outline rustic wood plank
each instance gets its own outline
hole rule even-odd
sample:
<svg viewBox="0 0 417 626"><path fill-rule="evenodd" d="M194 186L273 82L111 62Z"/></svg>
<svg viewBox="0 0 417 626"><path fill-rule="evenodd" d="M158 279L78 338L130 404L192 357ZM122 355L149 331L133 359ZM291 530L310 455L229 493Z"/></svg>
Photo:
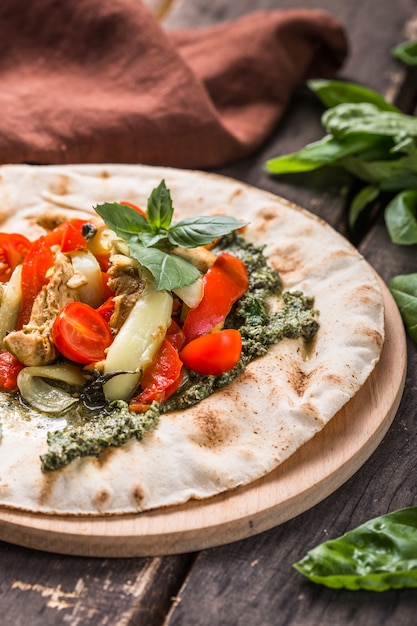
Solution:
<svg viewBox="0 0 417 626"><path fill-rule="evenodd" d="M56 626L59 622L74 626L88 623L97 626L138 623L144 626L162 623L193 561L193 555L175 557L136 559L87 559L48 554L1 543L0 582L0 602L2 607L1 626L13 626L28 624L35 626Z"/></svg>

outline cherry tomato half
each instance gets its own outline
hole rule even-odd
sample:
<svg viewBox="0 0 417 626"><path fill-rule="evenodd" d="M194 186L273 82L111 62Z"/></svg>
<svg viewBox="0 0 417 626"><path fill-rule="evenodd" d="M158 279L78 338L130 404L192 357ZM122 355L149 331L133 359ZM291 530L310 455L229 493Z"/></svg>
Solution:
<svg viewBox="0 0 417 626"><path fill-rule="evenodd" d="M191 341L184 347L180 353L180 358L185 366L187 368L203 375L218 375L228 371L236 365L240 357L242 346L241 336L238 330L232 329L227 329L201 336Z"/></svg>
<svg viewBox="0 0 417 626"><path fill-rule="evenodd" d="M57 349L63 356L72 361L83 364L92 363L104 359L106 350L112 342L113 336L110 327L101 314L88 305L80 302L73 302L66 305L57 316L52 327L52 338Z"/></svg>
<svg viewBox="0 0 417 626"><path fill-rule="evenodd" d="M0 282L7 282L16 266L22 262L26 255L31 245L30 241L24 236L20 234L16 234L0 233Z"/></svg>

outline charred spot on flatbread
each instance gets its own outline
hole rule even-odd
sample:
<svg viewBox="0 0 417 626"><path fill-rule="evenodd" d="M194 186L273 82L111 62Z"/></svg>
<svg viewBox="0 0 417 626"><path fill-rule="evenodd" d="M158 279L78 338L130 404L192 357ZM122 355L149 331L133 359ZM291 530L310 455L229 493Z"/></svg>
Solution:
<svg viewBox="0 0 417 626"><path fill-rule="evenodd" d="M49 181L49 192L58 195L63 196L68 194L70 190L71 186L71 179L68 175L64 174L60 174L53 180Z"/></svg>
<svg viewBox="0 0 417 626"><path fill-rule="evenodd" d="M228 422L227 417L220 417L217 413L205 408L198 412L194 419L194 423L196 427L197 433L193 435L193 439L199 446L212 449L221 448L224 443L232 439L233 435L237 428Z"/></svg>
<svg viewBox="0 0 417 626"><path fill-rule="evenodd" d="M132 490L131 493L134 502L139 506L141 505L145 497L144 491L143 490L139 485L135 485Z"/></svg>
<svg viewBox="0 0 417 626"><path fill-rule="evenodd" d="M101 487L101 488L97 490L94 496L93 501L94 505L96 505L97 509L100 510L111 500L111 493L107 488L103 487Z"/></svg>

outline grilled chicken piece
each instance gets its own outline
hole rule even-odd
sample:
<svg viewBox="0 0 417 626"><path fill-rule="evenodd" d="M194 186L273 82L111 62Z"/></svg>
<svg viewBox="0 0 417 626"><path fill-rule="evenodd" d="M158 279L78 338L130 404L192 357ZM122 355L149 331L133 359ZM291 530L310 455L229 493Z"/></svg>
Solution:
<svg viewBox="0 0 417 626"><path fill-rule="evenodd" d="M53 274L48 283L42 289L36 298L33 306L29 322L20 330L10 332L4 339L4 345L20 362L27 366L47 365L55 361L58 355L51 337L51 328L56 316L63 307L70 302L78 300L77 290L68 286L68 283L74 275L72 263L63 253L57 252L55 256L55 261Z"/></svg>
<svg viewBox="0 0 417 626"><path fill-rule="evenodd" d="M109 277L108 285L115 294L114 301L114 311L109 322L111 327L116 334L119 331L139 297L144 288L144 282L139 273L138 264L131 258L121 254L116 254L111 256L111 265L108 271Z"/></svg>
<svg viewBox="0 0 417 626"><path fill-rule="evenodd" d="M203 246L199 246L195 248L186 248L178 247L173 249L172 252L185 259L194 265L203 273L207 272L207 271L214 263L217 257L208 249Z"/></svg>

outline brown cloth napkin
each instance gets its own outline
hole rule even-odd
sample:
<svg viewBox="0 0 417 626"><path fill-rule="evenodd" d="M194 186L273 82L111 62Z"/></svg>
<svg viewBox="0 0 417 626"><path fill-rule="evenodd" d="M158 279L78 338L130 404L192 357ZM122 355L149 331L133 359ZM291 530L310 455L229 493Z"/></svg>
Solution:
<svg viewBox="0 0 417 626"><path fill-rule="evenodd" d="M0 163L139 163L200 168L222 165L247 155L260 146L280 119L295 88L309 77L331 77L339 68L347 55L347 42L342 26L334 17L320 10L302 10L255 12L236 20L206 28L179 32L164 30L148 9L137 0L0 0Z"/></svg>

